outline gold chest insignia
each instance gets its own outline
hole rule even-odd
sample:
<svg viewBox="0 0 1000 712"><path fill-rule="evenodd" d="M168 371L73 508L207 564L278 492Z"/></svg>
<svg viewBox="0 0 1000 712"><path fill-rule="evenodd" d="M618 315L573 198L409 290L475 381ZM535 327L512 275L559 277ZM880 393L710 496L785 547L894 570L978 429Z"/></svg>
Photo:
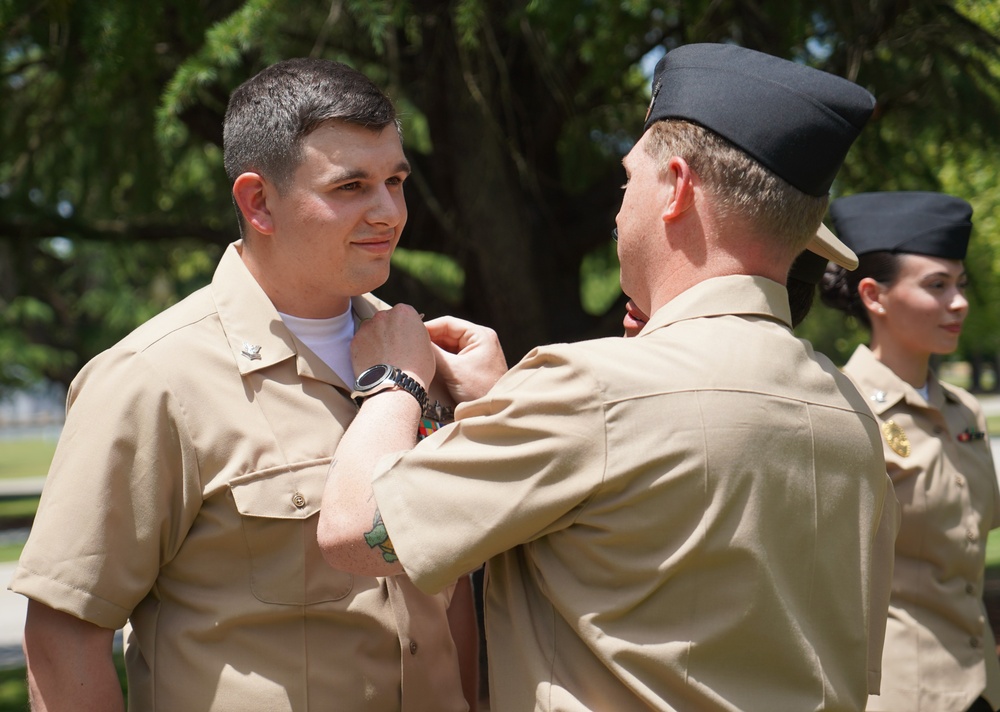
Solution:
<svg viewBox="0 0 1000 712"><path fill-rule="evenodd" d="M888 420L882 424L882 430L885 438L889 446L894 452L902 457L907 457L911 454L911 449L909 441L905 433L901 427L892 420Z"/></svg>

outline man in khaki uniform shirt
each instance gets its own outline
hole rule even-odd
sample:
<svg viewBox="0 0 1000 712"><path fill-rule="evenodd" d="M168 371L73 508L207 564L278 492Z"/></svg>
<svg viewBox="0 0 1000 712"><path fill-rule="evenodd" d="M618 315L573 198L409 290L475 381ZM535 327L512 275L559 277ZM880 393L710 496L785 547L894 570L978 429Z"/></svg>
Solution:
<svg viewBox="0 0 1000 712"><path fill-rule="evenodd" d="M623 288L651 320L635 339L614 338L535 349L477 400L460 396L455 422L408 451L390 452L413 444L412 424L420 409L409 393L390 388L367 400L339 446L321 513L320 542L329 561L361 573L406 572L421 590L436 591L456 575L488 560L487 613L492 708L501 712L532 710L860 710L878 683L878 656L887 603L894 515L876 423L859 394L829 361L792 335L785 278L794 257L817 231L833 175L874 105L870 94L843 79L738 47L692 44L669 52L657 68L646 132L624 161L629 180L617 219ZM352 348L357 370L384 359L426 383L435 371L434 355L412 349L423 327L406 306L379 313L358 332ZM437 370L501 372L488 332L449 319L427 324L431 340L444 347ZM814 248L849 265L854 256L830 235ZM383 526L389 538L371 550L372 534ZM734 199L723 216L720 195ZM784 150L794 134L798 150Z"/></svg>
<svg viewBox="0 0 1000 712"><path fill-rule="evenodd" d="M359 576L326 567L315 541L319 507L334 445L357 412L344 380L351 380L348 346L355 324L387 306L365 293L386 280L390 258L407 218L402 186L408 172L390 100L362 75L338 62L293 59L270 67L235 91L226 116L226 159L245 239L227 247L211 284L145 324L85 367L70 389L67 418L31 534L10 588L30 598L25 640L33 710L121 710L122 698L111 655L114 630L130 623L126 651L129 710L265 712L324 710L465 710L455 646L447 624L451 585L440 596L419 593L408 580Z"/></svg>

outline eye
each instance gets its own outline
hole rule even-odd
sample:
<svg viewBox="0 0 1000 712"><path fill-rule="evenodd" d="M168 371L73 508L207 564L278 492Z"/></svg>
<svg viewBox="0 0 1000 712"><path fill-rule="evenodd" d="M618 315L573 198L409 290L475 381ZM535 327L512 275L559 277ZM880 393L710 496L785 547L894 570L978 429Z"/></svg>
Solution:
<svg viewBox="0 0 1000 712"><path fill-rule="evenodd" d="M354 181L340 186L336 189L343 191L349 192L358 190L361 186L361 183L357 181Z"/></svg>
<svg viewBox="0 0 1000 712"><path fill-rule="evenodd" d="M392 186L399 186L403 184L406 178L404 177L395 176L390 178L386 181L386 184Z"/></svg>

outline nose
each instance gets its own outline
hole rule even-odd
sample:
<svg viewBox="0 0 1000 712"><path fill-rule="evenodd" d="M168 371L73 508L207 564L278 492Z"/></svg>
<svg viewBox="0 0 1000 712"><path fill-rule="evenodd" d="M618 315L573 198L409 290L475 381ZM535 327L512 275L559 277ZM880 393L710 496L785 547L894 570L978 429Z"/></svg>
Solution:
<svg viewBox="0 0 1000 712"><path fill-rule="evenodd" d="M391 186L383 184L375 190L372 202L368 214L368 220L373 224L385 225L393 228L406 220L407 212L404 195L400 186Z"/></svg>
<svg viewBox="0 0 1000 712"><path fill-rule="evenodd" d="M969 304L968 300L965 295L961 290L955 289L949 307L950 311L961 312L965 312L968 310Z"/></svg>

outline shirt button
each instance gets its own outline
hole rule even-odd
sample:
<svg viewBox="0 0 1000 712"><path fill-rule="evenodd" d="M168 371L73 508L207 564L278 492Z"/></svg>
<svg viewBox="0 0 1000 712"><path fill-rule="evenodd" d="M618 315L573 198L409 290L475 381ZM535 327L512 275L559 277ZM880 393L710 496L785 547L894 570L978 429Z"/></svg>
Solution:
<svg viewBox="0 0 1000 712"><path fill-rule="evenodd" d="M971 529L966 530L966 538L971 542L976 541L978 537L977 533Z"/></svg>
<svg viewBox="0 0 1000 712"><path fill-rule="evenodd" d="M959 488L964 487L965 482L963 476L959 475L955 475L955 483Z"/></svg>
<svg viewBox="0 0 1000 712"><path fill-rule="evenodd" d="M292 497L292 502L295 507L300 509L304 507L306 503L305 497L299 493L295 493Z"/></svg>
<svg viewBox="0 0 1000 712"><path fill-rule="evenodd" d="M975 637L971 637L969 641L970 647L974 648L974 649L979 647L980 643L979 639Z"/></svg>
<svg viewBox="0 0 1000 712"><path fill-rule="evenodd" d="M941 434L944 432L944 428L940 426L935 426L932 431L936 434Z"/></svg>
<svg viewBox="0 0 1000 712"><path fill-rule="evenodd" d="M411 641L409 644L409 649L412 655L415 655L417 651L418 647L418 645L415 641Z"/></svg>
<svg viewBox="0 0 1000 712"><path fill-rule="evenodd" d="M969 595L974 595L975 593L975 586L971 583L967 583L965 589L966 593Z"/></svg>

